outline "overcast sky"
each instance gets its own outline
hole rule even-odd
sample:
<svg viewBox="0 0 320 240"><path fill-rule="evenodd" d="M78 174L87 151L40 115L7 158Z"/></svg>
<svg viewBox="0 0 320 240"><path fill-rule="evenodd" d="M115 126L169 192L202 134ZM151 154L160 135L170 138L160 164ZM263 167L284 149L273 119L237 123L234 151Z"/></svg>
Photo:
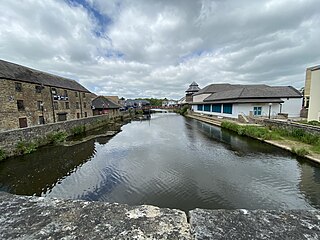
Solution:
<svg viewBox="0 0 320 240"><path fill-rule="evenodd" d="M261 83L272 85L291 85L299 89L304 85L305 68L320 64L320 0L13 0L0 0L0 58L37 69L77 80L92 92L101 95L116 95L127 98L142 97L164 97L177 99L183 96L186 89L191 82L195 81L202 87L212 83L256 84Z"/></svg>

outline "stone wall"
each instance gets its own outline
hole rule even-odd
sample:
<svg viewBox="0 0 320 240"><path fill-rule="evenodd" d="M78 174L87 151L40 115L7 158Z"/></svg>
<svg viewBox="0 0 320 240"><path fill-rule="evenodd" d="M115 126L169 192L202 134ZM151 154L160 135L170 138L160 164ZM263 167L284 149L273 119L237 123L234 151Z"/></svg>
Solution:
<svg viewBox="0 0 320 240"><path fill-rule="evenodd" d="M35 84L4 79L0 79L0 113L1 117L0 126L0 131L20 128L19 121L26 121L27 126L35 126L41 124L40 117L44 120L45 123L52 123L57 122L60 114L65 113L68 120L92 116L91 103L91 93L80 92L68 89L39 85ZM23 101L23 109L18 110L17 101ZM16 83L20 86L19 90L16 89Z"/></svg>
<svg viewBox="0 0 320 240"><path fill-rule="evenodd" d="M50 133L64 131L71 135L74 128L80 126L85 126L85 130L89 130L100 127L114 121L122 121L130 116L126 114L124 115L102 115L85 118L55 123L48 124L25 128L12 130L3 132L0 132L0 149L4 150L7 156L11 156L15 155L16 146L19 141L33 142L37 141L40 146L46 144L45 137ZM40 140L43 139L43 141Z"/></svg>
<svg viewBox="0 0 320 240"><path fill-rule="evenodd" d="M301 129L309 133L314 134L320 134L320 127L313 126L305 124L301 124L288 121L283 121L267 119L264 119L264 120L257 122L257 123L272 127L284 128L288 130L299 129Z"/></svg>

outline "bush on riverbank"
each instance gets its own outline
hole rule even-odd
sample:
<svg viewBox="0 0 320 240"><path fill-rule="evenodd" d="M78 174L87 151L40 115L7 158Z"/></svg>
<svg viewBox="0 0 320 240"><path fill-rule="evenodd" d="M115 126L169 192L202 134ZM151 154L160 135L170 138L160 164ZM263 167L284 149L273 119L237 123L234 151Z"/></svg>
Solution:
<svg viewBox="0 0 320 240"><path fill-rule="evenodd" d="M250 126L240 125L236 123L228 121L224 121L221 123L221 127L231 130L238 133L240 135L242 135L265 140L275 140L286 139L295 141L303 143L310 145L309 149L303 148L292 148L292 152L296 153L297 155L302 156L308 155L311 151L316 153L320 153L320 135L308 133L301 129L294 129L290 130L282 128L274 127L269 129L265 127Z"/></svg>
<svg viewBox="0 0 320 240"><path fill-rule="evenodd" d="M74 136L83 134L84 132L85 134L86 129L84 125L80 125L82 126L77 126L71 129L71 132Z"/></svg>
<svg viewBox="0 0 320 240"><path fill-rule="evenodd" d="M32 142L23 141L19 141L16 145L16 151L19 155L28 154L33 152L36 151L36 150L38 146L36 143Z"/></svg>
<svg viewBox="0 0 320 240"><path fill-rule="evenodd" d="M189 108L190 107L186 105L181 108L175 111L177 113L183 115L183 116L187 114Z"/></svg>
<svg viewBox="0 0 320 240"><path fill-rule="evenodd" d="M309 154L310 153L307 149L303 148L296 148L294 147L290 150L292 150L292 152L301 157L303 157Z"/></svg>
<svg viewBox="0 0 320 240"><path fill-rule="evenodd" d="M58 143L63 142L65 141L68 135L65 131L61 131L57 132L50 133L47 135L47 139L49 143L53 143L54 144Z"/></svg>
<svg viewBox="0 0 320 240"><path fill-rule="evenodd" d="M238 133L240 135L248 136L250 137L257 138L265 140L279 139L279 136L275 133L264 127L252 126L243 126L236 123L231 122L227 121L223 121L221 124L221 127L224 128L231 130Z"/></svg>

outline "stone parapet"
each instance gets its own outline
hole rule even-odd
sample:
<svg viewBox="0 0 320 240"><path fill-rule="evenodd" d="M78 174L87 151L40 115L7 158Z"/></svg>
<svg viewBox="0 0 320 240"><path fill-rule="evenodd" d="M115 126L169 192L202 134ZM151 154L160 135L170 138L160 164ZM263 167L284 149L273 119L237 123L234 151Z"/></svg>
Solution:
<svg viewBox="0 0 320 240"><path fill-rule="evenodd" d="M197 209L190 211L189 215L192 235L194 239L235 239L239 240L260 239L308 239L320 239L320 211L316 210L287 210L283 211L267 210L212 210Z"/></svg>
<svg viewBox="0 0 320 240"><path fill-rule="evenodd" d="M185 213L179 210L160 208L146 205L138 206L129 206L125 204L94 202L71 200L62 200L39 197L17 196L5 193L0 193L0 238L3 239L190 239L189 225Z"/></svg>
<svg viewBox="0 0 320 240"><path fill-rule="evenodd" d="M29 196L19 196L0 192L0 239L7 239L246 239L320 239L320 210L314 210L212 210L196 209L189 212L189 222L185 213L180 210L156 207L147 205L135 206L129 206L125 204L98 202L91 202L79 200L67 200Z"/></svg>

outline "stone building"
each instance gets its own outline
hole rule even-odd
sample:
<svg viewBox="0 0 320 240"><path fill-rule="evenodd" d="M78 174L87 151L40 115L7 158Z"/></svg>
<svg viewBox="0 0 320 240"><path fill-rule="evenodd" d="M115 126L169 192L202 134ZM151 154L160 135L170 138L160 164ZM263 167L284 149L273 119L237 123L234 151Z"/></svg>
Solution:
<svg viewBox="0 0 320 240"><path fill-rule="evenodd" d="M94 115L110 114L115 115L119 114L120 105L116 103L104 96L97 96L92 102L92 107L93 115L96 116Z"/></svg>
<svg viewBox="0 0 320 240"><path fill-rule="evenodd" d="M0 125L0 131L39 125L44 124L92 116L91 103L91 92L75 81L36 70L12 63L0 60L0 114L1 118Z"/></svg>

